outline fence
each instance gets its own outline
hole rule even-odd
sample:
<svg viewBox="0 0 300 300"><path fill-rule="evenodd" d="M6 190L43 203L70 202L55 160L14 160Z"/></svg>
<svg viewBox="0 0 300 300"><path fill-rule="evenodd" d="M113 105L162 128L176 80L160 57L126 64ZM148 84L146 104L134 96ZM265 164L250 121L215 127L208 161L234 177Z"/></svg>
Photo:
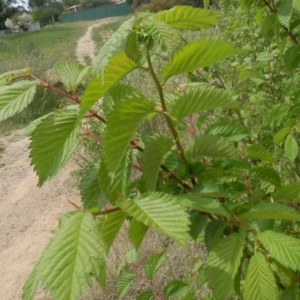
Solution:
<svg viewBox="0 0 300 300"><path fill-rule="evenodd" d="M130 14L130 11L128 5L124 2L120 4L108 5L106 5L99 7L89 9L76 12L62 15L61 18L61 22L64 23L76 22L81 21L94 20L112 17L124 16Z"/></svg>
<svg viewBox="0 0 300 300"><path fill-rule="evenodd" d="M6 30L0 30L0 36L3 36L7 35L12 34L12 31L8 29L4 29Z"/></svg>

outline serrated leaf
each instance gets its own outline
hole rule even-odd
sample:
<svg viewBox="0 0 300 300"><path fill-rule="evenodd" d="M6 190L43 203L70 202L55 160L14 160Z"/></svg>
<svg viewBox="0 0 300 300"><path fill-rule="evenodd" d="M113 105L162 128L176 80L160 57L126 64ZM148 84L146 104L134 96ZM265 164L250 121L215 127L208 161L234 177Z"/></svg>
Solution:
<svg viewBox="0 0 300 300"><path fill-rule="evenodd" d="M25 283L23 287L22 298L22 300L30 300L34 299L34 296L36 291L38 287L39 281L40 280L37 273L38 263L37 263L30 274Z"/></svg>
<svg viewBox="0 0 300 300"><path fill-rule="evenodd" d="M293 10L292 3L293 5L293 0L286 0L282 2L281 2L278 8L278 11L277 16L280 23L286 27L289 28L290 22L292 16Z"/></svg>
<svg viewBox="0 0 300 300"><path fill-rule="evenodd" d="M139 294L139 296L135 299L138 300L153 300L154 294L153 296L153 291L151 290L147 290L149 291L145 291Z"/></svg>
<svg viewBox="0 0 300 300"><path fill-rule="evenodd" d="M143 223L147 226L151 227L167 235L186 249L186 245L189 228L189 219L188 215L185 211L185 208L178 202L177 198L169 194L154 192L140 195L133 200L132 201L119 199L116 204L121 207L122 210L135 219Z"/></svg>
<svg viewBox="0 0 300 300"><path fill-rule="evenodd" d="M125 49L125 51L128 57L136 62L138 62L141 58L142 56L137 39L137 34L134 30L128 37Z"/></svg>
<svg viewBox="0 0 300 300"><path fill-rule="evenodd" d="M204 229L208 221L208 219L205 215L198 213L200 212L196 210L192 210L190 213L190 220L191 224L190 227L190 231L189 233L192 238L196 241L199 235Z"/></svg>
<svg viewBox="0 0 300 300"><path fill-rule="evenodd" d="M211 125L205 130L205 134L207 134L216 135L224 138L229 141L238 141L248 136L249 132L242 126L238 124L232 123L227 122L229 121L221 121Z"/></svg>
<svg viewBox="0 0 300 300"><path fill-rule="evenodd" d="M281 180L280 177L277 172L273 169L267 167L261 166L260 167L256 167L252 169L251 170L249 173L249 177L255 179L259 179L259 180L267 182L274 185L278 187L279 185L279 188L281 184Z"/></svg>
<svg viewBox="0 0 300 300"><path fill-rule="evenodd" d="M8 84L15 78L24 75L29 75L31 73L31 69L29 68L23 68L25 69L11 71L0 74L0 86L3 86Z"/></svg>
<svg viewBox="0 0 300 300"><path fill-rule="evenodd" d="M23 80L7 86L0 86L0 121L5 120L14 115L22 111L26 107L33 101L36 91L37 81L31 81Z"/></svg>
<svg viewBox="0 0 300 300"><path fill-rule="evenodd" d="M299 214L293 209L283 204L277 203L262 203L256 205L247 212L246 213L239 216L239 218L244 219L242 220L253 219L268 219L289 220L300 220L300 214Z"/></svg>
<svg viewBox="0 0 300 300"><path fill-rule="evenodd" d="M170 114L179 122L185 118L193 114L212 109L221 108L237 108L238 104L231 96L227 91L219 89L206 86L196 86L198 87L193 87L187 90L187 92L182 95L178 97L174 104Z"/></svg>
<svg viewBox="0 0 300 300"><path fill-rule="evenodd" d="M126 38L131 34L133 26L135 22L134 18L131 18L123 23L114 33L100 50L95 60L94 67L94 72L97 74L104 73L104 71L110 59L115 53L116 51Z"/></svg>
<svg viewBox="0 0 300 300"><path fill-rule="evenodd" d="M285 154L287 158L291 161L294 161L298 155L299 151L299 147L297 142L294 137L291 134L287 136L284 146Z"/></svg>
<svg viewBox="0 0 300 300"><path fill-rule="evenodd" d="M191 139L186 151L186 156L194 160L199 160L199 158L204 156L213 157L226 158L233 159L237 159L237 152L233 144L220 137L212 135L202 135Z"/></svg>
<svg viewBox="0 0 300 300"><path fill-rule="evenodd" d="M258 239L266 249L269 252L270 256L280 262L282 265L295 271L300 271L300 254L299 250L300 244L300 240L286 235L282 233L280 233L273 231L269 230L262 232L258 232L257 237Z"/></svg>
<svg viewBox="0 0 300 300"><path fill-rule="evenodd" d="M251 300L255 299L260 300L272 300L277 299L278 293L274 275L273 274L264 256L258 251L250 260L247 270L246 275L243 295L245 300Z"/></svg>
<svg viewBox="0 0 300 300"><path fill-rule="evenodd" d="M86 210L96 207L101 210L103 206L103 204L107 202L107 200L101 187L100 186L98 175L99 171L99 163L92 165L87 171L80 184L80 190L81 198L83 205Z"/></svg>
<svg viewBox="0 0 300 300"><path fill-rule="evenodd" d="M126 260L128 264L132 264L133 263L137 260L138 256L138 254L136 250L134 249L132 249L128 251L125 255Z"/></svg>
<svg viewBox="0 0 300 300"><path fill-rule="evenodd" d="M153 279L157 273L164 262L166 258L165 253L163 252L159 253L156 253L150 256L146 262L144 267L144 271L146 276L149 280L153 280Z"/></svg>
<svg viewBox="0 0 300 300"><path fill-rule="evenodd" d="M107 125L105 129L103 146L104 152L103 156L109 171L115 172L119 166L126 152L130 142L138 126L144 119L147 115L154 111L154 105L146 99L134 96L116 105L114 109L109 116L107 120Z"/></svg>
<svg viewBox="0 0 300 300"><path fill-rule="evenodd" d="M143 176L145 180L147 189L149 191L156 191L156 184L159 171L162 161L171 149L173 145L173 142L171 138L167 136L160 134L156 134L158 135L154 135L149 139L148 139L145 145L145 149L143 153L142 162Z"/></svg>
<svg viewBox="0 0 300 300"><path fill-rule="evenodd" d="M155 16L155 18L168 24L172 27L181 30L198 30L204 28L208 28L215 24L219 21L220 16L211 10L200 9L196 9L189 6L176 6L168 11L164 11L158 12Z"/></svg>
<svg viewBox="0 0 300 300"><path fill-rule="evenodd" d="M79 129L77 124L78 110L62 110L49 115L36 127L31 136L30 152L31 164L34 165L34 169L39 177L38 185L40 186L47 180L51 178L58 173L61 168L63 167L70 157L77 143Z"/></svg>
<svg viewBox="0 0 300 300"><path fill-rule="evenodd" d="M210 253L211 249L215 248L221 239L224 229L226 228L228 224L224 221L220 219L218 220L214 220L209 222L206 227L205 230L205 234L204 236L206 248Z"/></svg>
<svg viewBox="0 0 300 300"><path fill-rule="evenodd" d="M273 194L273 197L274 201L286 202L290 201L294 201L298 199L299 199L300 187L300 183L293 183L295 184L291 184L284 186Z"/></svg>
<svg viewBox="0 0 300 300"><path fill-rule="evenodd" d="M120 210L105 215L100 218L99 221L99 229L102 235L102 238L105 244L105 248L107 251L107 253L110 248L125 220L127 216L125 213Z"/></svg>
<svg viewBox="0 0 300 300"><path fill-rule="evenodd" d="M56 74L63 85L65 90L68 92L72 91L75 92L78 86L90 75L91 71L91 67L85 67L75 62L62 62L55 64L54 68L55 74Z"/></svg>
<svg viewBox="0 0 300 300"><path fill-rule="evenodd" d="M189 72L212 65L226 58L237 54L238 52L232 45L226 42L211 40L206 40L204 41L199 41L190 43L185 46L178 52L174 55L172 59L165 67L163 71L163 77L168 78L172 76L184 73Z"/></svg>
<svg viewBox="0 0 300 300"><path fill-rule="evenodd" d="M54 113L50 113L48 114L47 114L41 117L36 119L33 121L26 127L24 132L23 133L24 136L28 136L29 137L39 124L51 114L52 114Z"/></svg>
<svg viewBox="0 0 300 300"><path fill-rule="evenodd" d="M293 45L286 50L283 56L283 60L286 67L289 72L292 72L299 67L300 61L300 54L299 56L300 45Z"/></svg>
<svg viewBox="0 0 300 300"><path fill-rule="evenodd" d="M226 210L224 206L214 199L212 198L204 198L203 196L196 194L188 194L186 195L179 195L178 197L182 203L182 205L186 206L186 207L201 211L202 212L206 212L211 214L215 214L223 216L228 217L230 216L228 212Z"/></svg>
<svg viewBox="0 0 300 300"><path fill-rule="evenodd" d="M217 245L217 246L210 251L207 262L206 271L206 277L214 295L215 299L224 299L229 291L233 284L234 278L237 272L240 265L243 254L244 244L245 243L246 231L240 229L240 233L234 233L227 237L222 239Z"/></svg>
<svg viewBox="0 0 300 300"><path fill-rule="evenodd" d="M143 28L147 34L151 36L151 37L160 47L162 51L166 51L170 56L174 53L181 47L182 43L182 39L179 33L174 29L170 26L164 22L160 21L156 19L153 19L149 20L145 20L143 23Z"/></svg>
<svg viewBox="0 0 300 300"><path fill-rule="evenodd" d="M118 296L123 297L125 297L137 276L135 272L131 271L126 271L118 278L117 283L117 290Z"/></svg>
<svg viewBox="0 0 300 300"><path fill-rule="evenodd" d="M174 280L169 283L168 284L164 289L163 293L166 298L169 299L173 299L183 295L187 290L188 288L188 284L182 281L178 280Z"/></svg>
<svg viewBox="0 0 300 300"><path fill-rule="evenodd" d="M120 52L113 56L109 61L105 69L104 75L95 78L90 82L83 95L81 99L80 110L79 116L82 118L103 95L107 92L118 82L129 73L137 67L137 64L128 57L125 52Z"/></svg>
<svg viewBox="0 0 300 300"><path fill-rule="evenodd" d="M298 300L300 299L300 295L299 291L298 284L294 283L292 283L289 287L284 290L281 295L280 300L289 300L293 299L294 300Z"/></svg>
<svg viewBox="0 0 300 300"><path fill-rule="evenodd" d="M296 11L300 12L300 0L293 0L293 7Z"/></svg>
<svg viewBox="0 0 300 300"><path fill-rule="evenodd" d="M284 128L277 132L274 137L274 143L275 145L280 143L283 138L288 134L289 134L292 128L291 127L288 127Z"/></svg>
<svg viewBox="0 0 300 300"><path fill-rule="evenodd" d="M136 250L138 250L148 230L148 226L144 225L143 223L133 219L130 224L130 226L128 232L128 236L130 241L134 246Z"/></svg>
<svg viewBox="0 0 300 300"><path fill-rule="evenodd" d="M103 270L103 264L106 258L105 247L101 235L98 230L97 223L92 215L88 213L77 212L65 220L60 229L56 232L54 237L49 243L43 253L38 263L37 271L37 275L42 284L46 287L46 290L51 292L52 296L59 300L63 300L68 299L73 300L77 300L79 296L83 294L86 286L91 283L92 276L98 277Z"/></svg>
<svg viewBox="0 0 300 300"><path fill-rule="evenodd" d="M250 145L246 150L246 155L250 157L260 159L260 160L269 162L273 163L275 160L269 151L263 147L259 145Z"/></svg>

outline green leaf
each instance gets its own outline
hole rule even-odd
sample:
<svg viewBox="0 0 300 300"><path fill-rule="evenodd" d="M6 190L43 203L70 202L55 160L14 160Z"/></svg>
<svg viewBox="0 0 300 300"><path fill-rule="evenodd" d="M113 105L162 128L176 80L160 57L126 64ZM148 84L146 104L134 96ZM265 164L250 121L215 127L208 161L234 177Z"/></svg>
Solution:
<svg viewBox="0 0 300 300"><path fill-rule="evenodd" d="M126 44L125 51L128 57L134 61L138 63L142 56L137 39L137 34L134 30L129 36Z"/></svg>
<svg viewBox="0 0 300 300"><path fill-rule="evenodd" d="M278 295L277 287L276 283L275 278L264 256L259 251L251 258L247 269L244 288L244 300L272 300L277 299Z"/></svg>
<svg viewBox="0 0 300 300"><path fill-rule="evenodd" d="M134 249L129 250L125 255L126 261L129 264L131 264L135 262L138 258L138 252Z"/></svg>
<svg viewBox="0 0 300 300"><path fill-rule="evenodd" d="M292 282L291 286L290 286L282 292L282 294L280 298L280 300L289 300L293 299L294 300L298 300L300 299L300 295L298 285L299 284L293 283Z"/></svg>
<svg viewBox="0 0 300 300"><path fill-rule="evenodd" d="M123 23L114 33L100 50L95 60L94 67L94 72L97 74L104 73L104 71L110 59L121 45L125 39L127 39L132 32L132 29L135 22L135 18L131 18Z"/></svg>
<svg viewBox="0 0 300 300"><path fill-rule="evenodd" d="M239 52L230 44L226 42L220 41L208 40L203 41L199 41L190 43L185 46L178 52L174 55L172 59L165 67L163 71L163 77L166 78L183 73L190 72L212 65L226 58L234 55Z"/></svg>
<svg viewBox="0 0 300 300"><path fill-rule="evenodd" d="M188 284L182 281L178 280L174 280L167 284L167 285L164 289L163 293L166 298L169 299L173 299L183 295L187 290L188 288Z"/></svg>
<svg viewBox="0 0 300 300"><path fill-rule="evenodd" d="M292 72L299 67L300 61L300 57L299 53L300 49L300 45L293 45L286 50L283 56L283 60L286 67L289 72Z"/></svg>
<svg viewBox="0 0 300 300"><path fill-rule="evenodd" d="M98 230L97 223L94 218L90 213L77 212L69 217L62 223L62 227L56 232L54 237L49 243L43 253L38 263L37 272L37 276L46 289L51 292L52 296L59 300L66 300L64 299L76 300L83 294L87 284L92 284L92 276L98 277L103 270L101 267L106 258L105 247L101 235Z"/></svg>
<svg viewBox="0 0 300 300"><path fill-rule="evenodd" d="M37 273L38 263L37 263L29 276L26 280L25 284L23 287L22 300L30 300L34 299L34 296L36 291L38 287L39 281L38 275Z"/></svg>
<svg viewBox="0 0 300 300"><path fill-rule="evenodd" d="M117 283L117 290L118 296L123 297L125 297L129 290L136 278L136 273L132 271L126 271L118 278Z"/></svg>
<svg viewBox="0 0 300 300"><path fill-rule="evenodd" d="M163 252L159 253L156 253L150 256L146 262L144 267L144 271L146 276L149 280L153 280L153 279L157 273L164 262L166 258L165 253Z"/></svg>
<svg viewBox="0 0 300 300"><path fill-rule="evenodd" d="M274 139L274 143L275 145L280 143L283 138L288 134L289 134L292 128L291 127L287 127L280 130L280 131L275 134Z"/></svg>
<svg viewBox="0 0 300 300"><path fill-rule="evenodd" d="M288 159L292 161L294 161L298 155L299 151L299 147L297 142L294 137L291 134L287 136L284 146L285 154Z"/></svg>
<svg viewBox="0 0 300 300"><path fill-rule="evenodd" d="M32 133L36 128L39 124L41 124L43 120L47 118L50 114L52 114L54 113L50 113L48 114L47 114L41 117L36 119L29 124L26 128L23 134L25 136L26 136L30 137Z"/></svg>
<svg viewBox="0 0 300 300"><path fill-rule="evenodd" d="M160 21L156 19L152 19L150 20L145 20L143 23L143 28L145 32L146 33L151 36L152 39L159 45L162 50L162 51L166 51L170 56L174 53L181 47L182 43L182 38L178 32L174 29L164 22Z"/></svg>
<svg viewBox="0 0 300 300"><path fill-rule="evenodd" d="M143 194L137 197L132 201L119 199L116 204L121 207L122 210L135 219L165 234L185 248L186 248L187 239L189 228L189 219L188 215L185 211L185 208L178 202L177 198L169 194L155 192Z"/></svg>
<svg viewBox="0 0 300 300"><path fill-rule="evenodd" d="M269 162L273 163L275 160L272 156L270 152L263 147L259 145L250 145L246 150L246 155L250 157L260 159L260 160Z"/></svg>
<svg viewBox="0 0 300 300"><path fill-rule="evenodd" d="M102 235L102 238L105 244L107 252L110 248L125 220L127 216L125 213L120 210L115 212L114 212L104 215L100 218L99 219L99 229Z"/></svg>
<svg viewBox="0 0 300 300"><path fill-rule="evenodd" d="M209 222L206 227L205 229L205 233L204 237L205 239L205 243L206 247L209 252L211 251L211 249L215 248L221 239L224 229L226 228L228 224L224 221L219 219L218 220L214 220Z"/></svg>
<svg viewBox="0 0 300 300"><path fill-rule="evenodd" d="M274 201L286 202L290 201L294 201L298 199L299 199L300 187L300 183L293 183L295 184L290 184L283 187L274 193L273 196Z"/></svg>
<svg viewBox="0 0 300 300"><path fill-rule="evenodd" d="M120 52L113 56L109 61L107 65L103 76L97 77L92 80L89 84L84 93L81 99L80 110L79 117L83 117L102 96L107 92L118 82L129 73L137 67L136 63L130 59L128 57L125 52Z"/></svg>
<svg viewBox="0 0 300 300"><path fill-rule="evenodd" d="M193 114L212 109L221 108L237 108L238 106L237 102L232 99L231 95L227 91L206 86L197 86L189 89L183 95L179 96L174 105L170 114L174 118L179 122L185 118Z"/></svg>
<svg viewBox="0 0 300 300"><path fill-rule="evenodd" d="M202 233L208 221L208 219L205 215L201 214L198 213L200 212L196 210L192 210L191 212L190 210L190 222L191 222L189 235L196 241L200 233Z"/></svg>
<svg viewBox="0 0 300 300"><path fill-rule="evenodd" d="M240 233L234 233L229 236L224 238L218 243L216 247L211 250L208 256L207 264L206 269L206 277L214 295L215 299L224 299L229 291L233 284L234 278L236 274L241 263L241 259L243 255L244 244L246 235L246 231L240 229Z"/></svg>
<svg viewBox="0 0 300 300"><path fill-rule="evenodd" d="M130 142L137 128L147 115L154 111L154 105L144 98L134 96L116 105L114 109L109 116L107 120L107 125L105 129L103 146L104 152L103 156L109 171L114 172L117 170L126 152Z"/></svg>
<svg viewBox="0 0 300 300"><path fill-rule="evenodd" d="M34 166L36 172L39 177L38 185L40 186L47 180L51 178L58 173L59 170L63 167L70 157L77 143L79 129L77 123L78 111L69 109L55 112L54 114L49 114L36 128L33 132L31 137L30 152L31 162Z"/></svg>
<svg viewBox="0 0 300 300"><path fill-rule="evenodd" d="M262 203L256 205L247 212L246 213L239 216L239 218L244 219L242 220L253 219L268 219L289 220L300 220L300 214L299 214L293 209L283 204L277 203Z"/></svg>
<svg viewBox="0 0 300 300"><path fill-rule="evenodd" d="M20 81L8 86L0 86L0 121L5 120L14 115L22 111L26 107L33 101L36 90L37 82L35 81L27 81L23 80L25 81Z"/></svg>
<svg viewBox="0 0 300 300"><path fill-rule="evenodd" d="M0 86L3 86L8 84L13 81L14 78L25 75L29 75L31 73L31 69L29 68L23 68L25 69L11 71L0 74Z"/></svg>
<svg viewBox="0 0 300 300"><path fill-rule="evenodd" d="M201 135L191 140L187 148L186 156L194 160L198 161L200 157L206 156L211 157L216 157L233 159L237 159L237 152L233 144L220 137L212 135Z"/></svg>
<svg viewBox="0 0 300 300"><path fill-rule="evenodd" d="M275 259L282 264L282 265L295 271L300 271L300 254L299 250L300 244L300 240L283 234L269 230L262 232L258 232L257 236L259 240L269 253L271 257Z"/></svg>
<svg viewBox="0 0 300 300"><path fill-rule="evenodd" d="M281 180L280 177L277 172L273 169L267 167L261 166L260 167L256 167L252 169L251 170L249 173L249 177L255 179L259 179L259 180L267 182L274 185L278 187L279 185L279 188L281 184Z"/></svg>
<svg viewBox="0 0 300 300"><path fill-rule="evenodd" d="M138 300L153 300L154 294L153 296L153 291L151 290L147 290L149 291L145 291L139 294L139 296L135 299Z"/></svg>
<svg viewBox="0 0 300 300"><path fill-rule="evenodd" d="M213 11L212 10L196 9L189 6L176 6L168 11L164 11L158 12L155 16L155 18L168 24L172 27L181 30L193 30L197 31L197 30L210 27L215 24L219 21L220 16Z"/></svg>
<svg viewBox="0 0 300 300"><path fill-rule="evenodd" d="M205 134L209 134L219 136L224 138L229 141L238 141L248 136L249 132L241 125L233 123L229 123L228 121L221 121L211 125L205 130Z"/></svg>
<svg viewBox="0 0 300 300"><path fill-rule="evenodd" d="M78 86L90 75L91 71L91 67L85 67L77 63L73 62L62 62L55 64L54 69L55 73L59 78L63 85L65 90L68 92L73 91L71 92L75 92Z"/></svg>
<svg viewBox="0 0 300 300"><path fill-rule="evenodd" d="M186 195L179 195L178 198L179 198L181 203L188 208L190 208L201 211L202 212L206 212L211 214L215 214L227 217L231 216L229 214L224 207L224 206L214 199L210 198L203 198L203 196L196 194L188 194Z"/></svg>
<svg viewBox="0 0 300 300"><path fill-rule="evenodd" d="M300 12L300 0L293 0L293 7L296 11Z"/></svg>
<svg viewBox="0 0 300 300"><path fill-rule="evenodd" d="M103 204L107 202L107 200L100 185L98 176L99 170L99 163L92 165L87 171L80 184L80 190L81 198L83 205L86 210L96 207L101 210L103 206Z"/></svg>
<svg viewBox="0 0 300 300"><path fill-rule="evenodd" d="M142 160L143 176L145 180L147 189L149 191L156 191L156 184L159 171L162 161L171 149L173 145L173 142L171 138L167 136L160 134L156 134L158 135L154 135L149 139L148 139L145 145L145 151L144 149Z"/></svg>
<svg viewBox="0 0 300 300"><path fill-rule="evenodd" d="M292 16L293 10L292 6L293 2L293 0L286 0L282 2L281 2L278 8L278 11L277 16L280 23L286 27L289 28L290 22Z"/></svg>
<svg viewBox="0 0 300 300"><path fill-rule="evenodd" d="M144 225L143 223L133 219L130 224L130 226L128 232L128 236L130 241L134 246L136 250L138 250L148 230L148 226Z"/></svg>

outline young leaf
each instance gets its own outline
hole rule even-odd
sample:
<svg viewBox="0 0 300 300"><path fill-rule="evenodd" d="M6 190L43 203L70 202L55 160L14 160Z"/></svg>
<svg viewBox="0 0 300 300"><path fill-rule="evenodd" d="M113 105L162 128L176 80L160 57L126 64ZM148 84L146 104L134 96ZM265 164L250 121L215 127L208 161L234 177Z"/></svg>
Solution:
<svg viewBox="0 0 300 300"><path fill-rule="evenodd" d="M159 171L162 161L171 149L173 145L173 142L171 138L164 135L158 134L153 136L149 139L148 139L145 145L145 149L143 154L142 161L143 175L146 183L147 191L156 191L156 184Z"/></svg>
<svg viewBox="0 0 300 300"><path fill-rule="evenodd" d="M60 62L55 65L54 68L55 73L59 78L63 85L65 90L70 93L70 91L75 92L78 86L88 77L91 72L91 67L85 67L77 63L73 62Z"/></svg>
<svg viewBox="0 0 300 300"><path fill-rule="evenodd" d="M77 124L78 110L68 110L57 111L53 114L48 115L36 128L32 134L30 148L31 150L30 155L32 164L39 177L38 185L40 186L47 180L51 178L58 173L59 170L63 167L70 157L77 143L78 137L78 128Z"/></svg>
<svg viewBox="0 0 300 300"><path fill-rule="evenodd" d="M237 159L237 152L234 146L230 143L224 139L220 137L212 135L202 135L192 139L187 149L186 156L194 160L198 161L200 157L206 156L211 157L216 157L233 159Z"/></svg>
<svg viewBox="0 0 300 300"><path fill-rule="evenodd" d="M214 220L208 223L205 229L205 233L204 237L205 239L205 243L206 247L209 252L211 251L211 249L215 248L221 239L224 229L226 228L228 224L224 221L219 219L218 220Z"/></svg>
<svg viewBox="0 0 300 300"><path fill-rule="evenodd" d="M295 271L300 271L300 255L299 250L300 244L300 240L283 234L269 230L262 232L258 232L258 239L266 249L269 253L271 257L275 259L282 264L282 265Z"/></svg>
<svg viewBox="0 0 300 300"><path fill-rule="evenodd" d="M260 167L256 167L252 169L251 170L249 173L249 177L254 179L258 179L269 183L274 185L278 187L279 186L281 185L281 181L280 177L277 172L273 169L266 167L262 166Z"/></svg>
<svg viewBox="0 0 300 300"><path fill-rule="evenodd" d="M260 160L270 162L272 163L276 160L272 157L271 153L263 147L259 145L251 145L247 148L246 153L246 155L250 157L260 159Z"/></svg>
<svg viewBox="0 0 300 300"><path fill-rule="evenodd" d="M286 0L282 2L281 2L278 8L278 11L277 16L280 23L286 27L289 28L290 22L290 20L292 16L293 10L292 6L293 0Z"/></svg>
<svg viewBox="0 0 300 300"><path fill-rule="evenodd" d="M145 20L143 23L143 28L147 34L151 36L154 41L159 45L162 50L163 51L167 51L168 54L171 55L174 53L181 47L182 43L182 39L179 33L174 29L164 22L160 21L156 19L153 19L149 20Z"/></svg>
<svg viewBox="0 0 300 300"><path fill-rule="evenodd" d="M291 127L287 127L280 130L280 131L275 134L274 139L274 143L275 145L280 143L283 138L288 134L289 134L292 128Z"/></svg>
<svg viewBox="0 0 300 300"><path fill-rule="evenodd" d="M110 59L114 54L118 48L127 37L131 34L133 26L135 21L133 17L123 23L114 33L100 50L96 58L94 65L94 72L97 74L104 73L104 71Z"/></svg>
<svg viewBox="0 0 300 300"><path fill-rule="evenodd" d="M103 146L104 152L103 156L109 171L114 172L117 170L126 152L130 142L138 126L144 119L147 115L154 111L154 105L145 98L140 99L139 97L134 96L121 103L117 104L109 116L107 121L107 125L105 129Z"/></svg>
<svg viewBox="0 0 300 300"><path fill-rule="evenodd" d="M117 283L117 290L118 296L123 297L125 297L136 278L136 273L132 271L126 271L118 278Z"/></svg>
<svg viewBox="0 0 300 300"><path fill-rule="evenodd" d="M136 299L137 300L153 300L154 294L153 296L153 291L151 290L147 290L149 291L145 291L140 294L139 295Z"/></svg>
<svg viewBox="0 0 300 300"><path fill-rule="evenodd" d="M108 252L113 242L125 220L127 216L127 215L120 210L119 211L113 212L103 216L99 219L99 229L102 235L102 238L105 244L106 250Z"/></svg>
<svg viewBox="0 0 300 300"><path fill-rule="evenodd" d="M244 219L242 220L253 219L268 219L289 220L300 220L300 214L299 214L293 209L283 204L277 203L262 203L256 205L247 212L246 213L239 216L239 218Z"/></svg>
<svg viewBox="0 0 300 300"><path fill-rule="evenodd" d="M138 258L138 252L134 249L129 250L125 255L126 261L129 264L131 264L135 262Z"/></svg>
<svg viewBox="0 0 300 300"><path fill-rule="evenodd" d="M91 276L99 277L99 273L103 272L101 267L106 258L105 247L101 236L98 230L97 223L94 218L90 213L85 213L77 212L68 218L62 223L62 227L56 232L54 237L49 243L43 253L38 263L37 272L37 276L49 292L58 300L66 300L64 299L76 300L79 296L83 294L87 284L91 284Z"/></svg>
<svg viewBox="0 0 300 300"><path fill-rule="evenodd" d="M237 272L240 265L243 252L246 234L246 233L243 229L238 233L234 233L227 237L222 239L210 252L208 257L206 271L206 277L214 295L215 299L224 299L229 291L233 284L234 278Z"/></svg>
<svg viewBox="0 0 300 300"><path fill-rule="evenodd" d="M286 202L290 201L294 201L299 199L300 189L300 183L295 183L291 184L284 186L273 194L273 197L274 201Z"/></svg>
<svg viewBox="0 0 300 300"><path fill-rule="evenodd" d="M29 75L31 73L31 69L29 68L23 68L25 69L11 71L0 74L0 86L3 86L8 84L15 78L19 76L25 75Z"/></svg>
<svg viewBox="0 0 300 300"><path fill-rule="evenodd" d="M143 194L137 197L133 201L118 199L117 204L122 210L135 219L167 235L186 249L186 245L189 228L189 219L188 215L185 211L185 209L173 195L155 192L154 192Z"/></svg>
<svg viewBox="0 0 300 300"><path fill-rule="evenodd" d="M248 136L249 132L241 125L233 123L229 123L228 121L221 121L211 125L205 130L205 134L207 134L216 135L224 138L229 141L238 141Z"/></svg>
<svg viewBox="0 0 300 300"><path fill-rule="evenodd" d="M170 114L179 122L185 118L193 114L212 109L221 108L237 108L238 106L237 102L234 99L233 101L231 95L227 91L206 86L198 86L190 88L184 95L179 96L174 105Z"/></svg>
<svg viewBox="0 0 300 300"><path fill-rule="evenodd" d="M251 300L255 299L259 300L272 300L277 299L278 293L275 278L264 256L259 251L251 258L247 269L244 288L244 300Z"/></svg>
<svg viewBox="0 0 300 300"><path fill-rule="evenodd" d="M199 41L190 43L185 46L178 52L174 55L172 59L165 67L163 71L163 77L166 78L183 73L190 72L212 65L230 56L236 55L238 52L232 45L226 42L220 41L208 40L203 41Z"/></svg>
<svg viewBox="0 0 300 300"><path fill-rule="evenodd" d="M120 52L113 56L109 61L107 65L103 76L94 78L89 84L83 95L81 99L80 110L79 114L81 118L89 111L96 102L118 82L129 73L137 67L136 63L130 59L128 57L125 52Z"/></svg>
<svg viewBox="0 0 300 300"><path fill-rule="evenodd" d="M163 252L159 253L156 253L150 256L148 260L146 262L144 267L144 271L146 276L149 280L153 280L153 279L160 268L164 262L166 258L165 253Z"/></svg>
<svg viewBox="0 0 300 300"><path fill-rule="evenodd" d="M287 136L284 146L285 154L288 159L292 161L294 161L298 155L299 151L299 147L297 142L294 137L291 134Z"/></svg>
<svg viewBox="0 0 300 300"><path fill-rule="evenodd" d="M188 288L188 284L182 281L176 280L175 280L171 282L165 287L163 292L164 296L168 299L172 299L177 298L181 296L186 292Z"/></svg>
<svg viewBox="0 0 300 300"><path fill-rule="evenodd" d="M143 223L133 219L130 224L129 230L128 231L128 235L129 239L134 246L136 250L138 250L148 230L148 226L144 225Z"/></svg>
<svg viewBox="0 0 300 300"><path fill-rule="evenodd" d="M208 28L215 24L219 21L220 16L213 11L212 10L196 9L189 6L176 6L168 11L164 11L158 12L155 16L155 18L168 24L172 27L181 30L191 30L196 31L204 28Z"/></svg>
<svg viewBox="0 0 300 300"><path fill-rule="evenodd" d="M27 81L23 80L25 81L20 81L8 86L0 86L0 121L5 120L14 115L20 112L31 103L34 97L36 91L37 81Z"/></svg>

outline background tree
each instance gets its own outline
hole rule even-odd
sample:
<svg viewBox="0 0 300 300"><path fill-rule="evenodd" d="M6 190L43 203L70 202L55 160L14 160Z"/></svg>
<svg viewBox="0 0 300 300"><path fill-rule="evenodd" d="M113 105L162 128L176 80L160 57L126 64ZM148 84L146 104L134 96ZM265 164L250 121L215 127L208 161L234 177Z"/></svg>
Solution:
<svg viewBox="0 0 300 300"><path fill-rule="evenodd" d="M7 28L5 25L5 20L8 18L10 18L17 13L26 11L25 6L26 4L24 0L17 1L15 0L0 0L0 30L7 29Z"/></svg>

